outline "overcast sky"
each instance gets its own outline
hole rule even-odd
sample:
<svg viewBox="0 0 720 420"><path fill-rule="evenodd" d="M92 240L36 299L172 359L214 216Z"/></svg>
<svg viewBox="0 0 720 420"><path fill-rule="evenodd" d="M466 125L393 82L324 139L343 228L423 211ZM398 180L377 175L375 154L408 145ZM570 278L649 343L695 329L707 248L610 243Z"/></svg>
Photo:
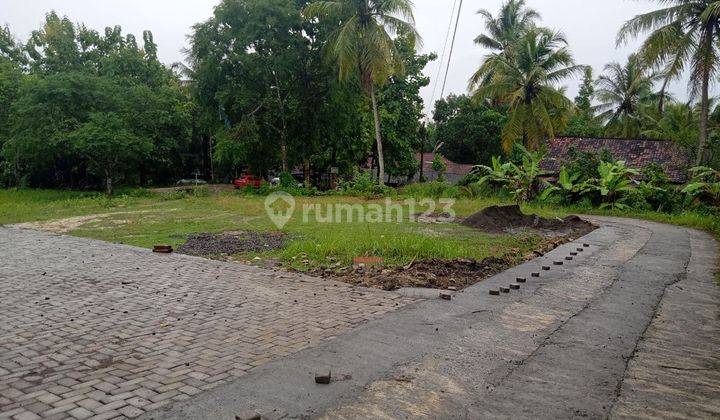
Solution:
<svg viewBox="0 0 720 420"><path fill-rule="evenodd" d="M120 24L125 32L134 33L140 38L143 30L148 29L152 31L159 48L159 58L167 64L184 59L181 49L186 45L186 37L194 23L207 19L212 15L213 8L220 0L93 0L2 0L4 10L0 18L0 23L7 23L15 35L24 41L30 32L42 24L44 13L52 10L100 31L107 26ZM528 5L541 13L544 25L565 32L577 63L594 66L596 76L609 61L624 61L637 47L637 42L619 48L615 48L615 36L621 24L633 16L653 9L656 5L646 0L528 0ZM474 45L473 40L483 29L483 21L475 12L482 7L496 14L503 0L464 0L453 58L451 62L446 93L466 93L468 79L477 67L486 51ZM436 52L441 55L454 0L415 0L415 15L418 29L424 41L422 50ZM431 97L440 60L427 66L426 73L433 78L432 84L422 92L428 107ZM676 82L671 91L678 99L686 100L686 82ZM574 97L580 80L571 80L567 82L568 96ZM436 90L439 97L440 85Z"/></svg>

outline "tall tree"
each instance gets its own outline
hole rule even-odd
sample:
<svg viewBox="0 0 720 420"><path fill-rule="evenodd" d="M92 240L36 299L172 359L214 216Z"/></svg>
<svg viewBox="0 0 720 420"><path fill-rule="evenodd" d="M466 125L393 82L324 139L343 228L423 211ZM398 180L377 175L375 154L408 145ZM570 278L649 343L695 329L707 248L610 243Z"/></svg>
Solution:
<svg viewBox="0 0 720 420"><path fill-rule="evenodd" d="M121 169L134 166L137 159L152 151L152 143L146 138L136 136L129 128L129 124L116 113L92 113L87 122L82 125L70 135L70 142L78 151L80 155L88 159L90 170L99 174L105 179L105 190L108 195L112 195L114 190L114 181L118 176Z"/></svg>
<svg viewBox="0 0 720 420"><path fill-rule="evenodd" d="M527 8L525 0L509 0L503 4L496 18L490 12L482 8L477 13L484 17L486 33L477 36L474 41L478 45L511 59L512 51L527 31L535 26L536 21L540 19L540 14L533 9ZM477 72L472 78L472 82L479 85L487 82L493 77L492 73Z"/></svg>
<svg viewBox="0 0 720 420"><path fill-rule="evenodd" d="M542 140L553 137L566 126L572 107L562 88L557 87L557 83L562 81L580 71L583 67L575 64L564 37L561 33L542 28L531 28L521 37L512 54L493 53L487 56L479 69L470 81L470 88L476 100L490 99L508 105L508 120L503 130L502 139L504 149L509 152L515 142L520 141L528 148L537 149Z"/></svg>
<svg viewBox="0 0 720 420"><path fill-rule="evenodd" d="M709 116L710 110L709 89L711 81L717 77L720 40L720 0L654 0L664 7L654 11L636 16L624 24L619 32L617 42L620 44L640 34L649 32L648 38L644 41L641 51L643 58L652 65L664 68L665 81L677 78L688 67L690 71L689 91L693 97L700 96L700 130L696 161L697 166L704 163L709 127Z"/></svg>
<svg viewBox="0 0 720 420"><path fill-rule="evenodd" d="M600 137L604 135L604 128L602 124L595 115L592 102L595 97L595 91L592 67L586 66L583 78L578 94L574 100L576 109L569 121L568 126L562 133L563 136L586 138Z"/></svg>
<svg viewBox="0 0 720 420"><path fill-rule="evenodd" d="M339 24L332 34L327 50L337 63L340 81L345 81L358 76L364 89L370 97L372 105L379 170L379 183L384 184L385 173L383 147L381 132L381 120L376 95L376 86L385 84L391 75L403 72L403 61L392 38L394 34L405 34L414 44L419 38L415 27L411 0L394 0L390 1L370 0L334 0L315 2L306 7L305 12L307 16L330 20Z"/></svg>
<svg viewBox="0 0 720 420"><path fill-rule="evenodd" d="M574 101L576 106L581 113L587 116L592 116L593 113L592 108L592 102L595 92L594 86L593 71L592 67L588 66L584 69L583 79L580 87L579 92Z"/></svg>
<svg viewBox="0 0 720 420"><path fill-rule="evenodd" d="M476 13L484 17L486 33L476 36L474 42L478 45L494 51L509 54L512 49L518 42L521 37L531 28L535 26L536 21L540 19L540 15L536 10L526 7L526 0L509 0L502 4L499 14L496 18L490 12L485 9L481 9Z"/></svg>
<svg viewBox="0 0 720 420"><path fill-rule="evenodd" d="M0 153L12 169L5 172L5 178L31 186L87 188L100 186L107 187L107 174L99 169L96 150L103 150L98 143L89 148L91 135L115 141L113 130L124 140L141 139L152 147L130 148L134 141L129 142L128 153L112 152L123 157L123 163L112 167L112 179L135 185L152 181L157 184L172 183L185 172L185 159L190 137L189 104L180 87L179 82L156 58L151 34L146 32L142 49L132 34L123 35L121 27L106 28L103 34L50 12L39 30L34 31L24 46L26 54L21 54L27 82L20 84L7 118L6 137ZM7 51L6 37L0 35L0 49ZM93 121L94 116L108 116ZM0 54L1 62L6 53Z"/></svg>
<svg viewBox="0 0 720 420"><path fill-rule="evenodd" d="M248 154L262 154L264 158L251 162L255 172L265 172L274 166L278 156L283 171L288 172L292 166L288 156L289 142L300 140L297 121L303 117L299 106L306 85L305 80L307 56L312 53L313 28L305 28L301 13L302 1L286 0L240 0L221 2L210 19L194 26L189 55L195 79L197 99L208 114L218 116L227 130L218 140L245 143L244 147L221 146L223 150L244 151ZM236 137L243 133L255 133L257 137ZM237 157L226 161L241 161Z"/></svg>
<svg viewBox="0 0 720 420"><path fill-rule="evenodd" d="M657 98L653 93L653 87L658 78L657 74L646 67L637 55L632 54L625 65L615 62L606 65L603 74L598 78L596 96L600 103L596 108L600 112L599 118L606 122L608 135L627 138L639 137L641 133L641 105Z"/></svg>
<svg viewBox="0 0 720 420"><path fill-rule="evenodd" d="M422 73L427 63L437 58L435 54L417 54L412 39L402 35L395 39L396 47L403 60L405 71L402 77L398 75L391 77L389 82L378 90L378 101L381 108L382 136L385 145L384 149L387 174L391 176L413 176L418 169L415 154L419 147L418 140L421 134L424 103L420 93L421 89L430 84L430 79Z"/></svg>
<svg viewBox="0 0 720 420"><path fill-rule="evenodd" d="M505 109L491 107L481 101L474 101L466 95L457 96L451 95L446 98L437 101L433 117L435 124L435 134L437 144L442 144L442 152L450 160L458 163L469 164L482 164L489 165L493 156L502 155L501 136L503 127L506 121Z"/></svg>

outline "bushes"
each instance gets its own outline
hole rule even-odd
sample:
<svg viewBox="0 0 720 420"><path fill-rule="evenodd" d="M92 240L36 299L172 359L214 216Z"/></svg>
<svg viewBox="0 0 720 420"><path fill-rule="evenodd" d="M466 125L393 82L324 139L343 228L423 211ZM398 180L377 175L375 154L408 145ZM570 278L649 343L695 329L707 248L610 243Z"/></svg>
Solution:
<svg viewBox="0 0 720 420"><path fill-rule="evenodd" d="M383 185L379 185L369 172L360 172L355 174L351 180L345 181L340 181L338 189L347 195L356 195L366 197L374 197L378 196L389 195L393 192L393 188Z"/></svg>
<svg viewBox="0 0 720 420"><path fill-rule="evenodd" d="M492 160L492 167L481 165L475 168L477 172L484 175L477 183L482 187L498 188L506 191L515 198L518 203L530 201L535 199L539 193L541 184L540 177L542 173L540 169L540 163L545 155L539 152L530 152L522 146L516 144L514 147L514 152L518 157L519 164L511 162L502 163L501 157L494 157Z"/></svg>
<svg viewBox="0 0 720 420"><path fill-rule="evenodd" d="M519 148L513 153L522 163L504 162L498 157L493 158L491 166L478 166L474 172L465 178L464 183L477 187L471 197L481 193L483 189L495 194L506 194L515 197L518 202L532 201L536 199L571 206L596 207L602 209L629 209L673 213L681 211L689 206L716 214L720 205L720 172L706 167L691 168L692 180L685 188L677 188L671 185L662 167L656 164L647 165L641 172L627 167L624 161L615 161L605 150L599 154L587 152L571 152L573 159L561 168L558 178L555 182L544 181L539 166L542 155Z"/></svg>

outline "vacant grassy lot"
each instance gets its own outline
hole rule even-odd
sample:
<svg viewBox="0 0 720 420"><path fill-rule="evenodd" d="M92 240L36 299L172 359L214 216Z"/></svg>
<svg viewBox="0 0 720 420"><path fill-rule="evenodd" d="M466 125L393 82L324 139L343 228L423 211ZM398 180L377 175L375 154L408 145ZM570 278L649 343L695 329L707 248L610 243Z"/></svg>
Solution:
<svg viewBox="0 0 720 420"><path fill-rule="evenodd" d="M238 193L200 194L196 196L179 193L160 195L135 190L109 200L101 194L39 190L0 190L0 224L43 222L34 227L48 228L66 234L149 248L157 244L182 245L189 234L205 232L217 233L231 231L278 232L266 214L263 197L244 196ZM349 264L355 256L382 256L389 265L405 264L414 259L440 258L444 259L463 258L482 259L489 256L504 256L520 259L544 240L536 235L490 235L455 224L419 223L410 221L407 207L402 221L367 223L360 221L337 223L317 223L312 213L308 223L303 222L303 204L318 204L324 209L326 205L341 203L360 205L365 209L374 204L384 205L386 200L369 200L353 197L299 197L292 218L282 231L288 236L284 249L234 256L246 261L259 256L262 260L274 259L299 269L321 268L335 264ZM720 232L718 220L692 213L672 216L655 213L641 213L633 216ZM495 198L459 200L453 208L462 218L493 204L505 204ZM560 209L526 205L525 211L548 216L563 216L573 211L588 212L583 209ZM402 202L403 197L396 197L395 202ZM425 208L415 208L418 213Z"/></svg>
<svg viewBox="0 0 720 420"><path fill-rule="evenodd" d="M151 247L156 244L182 245L189 234L203 232L252 231L265 232L278 230L266 214L263 197L247 197L236 193L196 196L180 194L161 195L137 194L108 199L101 195L42 191L0 191L0 224L45 221L35 227L50 228L62 233L143 247ZM440 258L446 259L461 258L481 259L493 254L521 258L542 242L540 237L533 235L490 235L455 224L410 223L407 206L403 220L368 224L361 221L337 223L317 223L312 213L308 223L303 223L302 210L305 203L319 204L323 210L330 204L344 203L361 205L364 209L373 204L385 204L385 200L368 200L352 197L302 197L297 199L297 205L292 218L282 231L288 236L287 245L282 249L236 256L241 259L276 259L299 269L319 268L338 263L349 264L355 256L382 256L389 265L406 264L413 259ZM491 201L470 201L457 204L458 215L467 215L495 202Z"/></svg>

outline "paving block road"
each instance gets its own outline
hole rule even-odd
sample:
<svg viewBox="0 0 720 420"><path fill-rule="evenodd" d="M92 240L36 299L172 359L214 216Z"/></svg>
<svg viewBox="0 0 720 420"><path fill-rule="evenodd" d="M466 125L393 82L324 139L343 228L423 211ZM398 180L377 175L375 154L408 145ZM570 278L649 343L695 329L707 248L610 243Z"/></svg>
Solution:
<svg viewBox="0 0 720 420"><path fill-rule="evenodd" d="M132 418L175 402L187 399L239 377L272 360L283 357L336 336L364 322L401 307L412 301L392 293L351 287L342 283L175 254L161 255L143 249L23 229L0 227L0 418Z"/></svg>

